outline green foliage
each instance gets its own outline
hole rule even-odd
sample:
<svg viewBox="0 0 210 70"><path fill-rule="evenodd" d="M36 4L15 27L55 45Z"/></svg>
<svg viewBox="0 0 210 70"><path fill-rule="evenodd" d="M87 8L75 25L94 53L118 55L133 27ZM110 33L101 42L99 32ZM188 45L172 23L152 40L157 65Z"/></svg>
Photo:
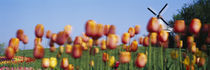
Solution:
<svg viewBox="0 0 210 70"><path fill-rule="evenodd" d="M5 43L1 43L0 46L0 55L4 54L4 51Z"/></svg>

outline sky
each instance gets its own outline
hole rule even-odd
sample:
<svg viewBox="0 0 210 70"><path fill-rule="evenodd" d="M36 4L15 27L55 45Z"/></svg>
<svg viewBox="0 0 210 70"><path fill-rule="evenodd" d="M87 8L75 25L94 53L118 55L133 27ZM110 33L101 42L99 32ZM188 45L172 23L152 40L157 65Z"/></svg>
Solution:
<svg viewBox="0 0 210 70"><path fill-rule="evenodd" d="M71 36L74 37L78 35L81 35L85 30L85 25L86 21L91 19L96 21L97 23L114 25L116 26L117 35L121 36L124 32L127 32L129 27L133 27L136 25L140 25L141 29L140 34L135 37L138 38L139 36L146 35L147 33L146 26L148 22L149 19L154 16L151 12L146 9L150 7L157 12L167 3L168 3L168 7L163 11L162 15L165 20L168 21L171 19L174 14L178 13L178 10L182 8L184 4L188 4L192 3L192 0L0 0L0 43L5 43L5 46L8 46L9 41L11 37L16 37L16 31L19 29L23 29L25 34L29 37L29 42L26 46L25 49L30 49L34 48L35 28L36 24L43 24L45 28L44 28L46 32L46 30L50 30L54 33L56 33L62 30L63 30L65 25L71 25L72 27L72 31ZM49 40L47 40L44 35L43 39L43 43L46 48L47 43L45 43ZM20 43L20 48L22 48L24 44Z"/></svg>

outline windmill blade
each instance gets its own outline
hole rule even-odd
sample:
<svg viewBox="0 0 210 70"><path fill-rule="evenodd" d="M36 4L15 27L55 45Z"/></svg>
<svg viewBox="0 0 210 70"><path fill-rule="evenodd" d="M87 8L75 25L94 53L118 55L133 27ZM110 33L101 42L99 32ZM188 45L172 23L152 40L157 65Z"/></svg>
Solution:
<svg viewBox="0 0 210 70"><path fill-rule="evenodd" d="M169 25L161 16L160 18L168 27Z"/></svg>
<svg viewBox="0 0 210 70"><path fill-rule="evenodd" d="M157 14L150 8L146 8L156 16Z"/></svg>
<svg viewBox="0 0 210 70"><path fill-rule="evenodd" d="M165 9L168 4L167 2L163 8L162 8L158 14L159 16L161 14L164 9Z"/></svg>

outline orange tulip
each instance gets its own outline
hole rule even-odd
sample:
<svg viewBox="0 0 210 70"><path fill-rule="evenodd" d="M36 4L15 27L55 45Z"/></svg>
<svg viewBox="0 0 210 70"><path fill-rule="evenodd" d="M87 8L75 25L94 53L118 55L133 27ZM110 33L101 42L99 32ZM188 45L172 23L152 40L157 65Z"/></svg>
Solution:
<svg viewBox="0 0 210 70"><path fill-rule="evenodd" d="M200 66L204 66L206 61L206 59L202 57L201 57L198 64Z"/></svg>
<svg viewBox="0 0 210 70"><path fill-rule="evenodd" d="M19 48L19 39L17 38L11 38L9 42L9 46L10 46L14 49L15 53L18 52Z"/></svg>
<svg viewBox="0 0 210 70"><path fill-rule="evenodd" d="M139 53L136 59L135 63L137 67L142 68L146 65L147 61L147 56L143 53Z"/></svg>
<svg viewBox="0 0 210 70"><path fill-rule="evenodd" d="M24 36L24 31L22 29L18 29L20 30L17 30L16 35L16 36L21 42L24 38L23 34Z"/></svg>
<svg viewBox="0 0 210 70"><path fill-rule="evenodd" d="M72 51L72 45L68 44L66 44L65 52L68 54L70 54Z"/></svg>
<svg viewBox="0 0 210 70"><path fill-rule="evenodd" d="M130 32L130 36L131 38L134 37L135 33L135 29L132 27L130 27L128 31L129 34Z"/></svg>
<svg viewBox="0 0 210 70"><path fill-rule="evenodd" d="M42 67L44 68L48 68L50 64L50 62L49 58L42 58Z"/></svg>
<svg viewBox="0 0 210 70"><path fill-rule="evenodd" d="M192 36L188 36L187 39L187 44L190 46L194 41L194 37Z"/></svg>
<svg viewBox="0 0 210 70"><path fill-rule="evenodd" d="M190 64L191 65L186 65L186 70L195 70L194 65Z"/></svg>
<svg viewBox="0 0 210 70"><path fill-rule="evenodd" d="M62 31L58 33L56 38L56 42L58 45L62 45L67 41L68 35L66 32Z"/></svg>
<svg viewBox="0 0 210 70"><path fill-rule="evenodd" d="M196 18L194 18L194 20L193 18L189 27L191 33L195 34L199 33L200 29L202 25L200 20Z"/></svg>
<svg viewBox="0 0 210 70"><path fill-rule="evenodd" d="M42 38L42 37L44 34L44 26L41 24L37 24L35 28L35 33L36 37L41 38Z"/></svg>
<svg viewBox="0 0 210 70"><path fill-rule="evenodd" d="M107 53L103 53L102 61L103 60L105 62L107 62L109 59L109 55Z"/></svg>
<svg viewBox="0 0 210 70"><path fill-rule="evenodd" d="M154 45L157 43L157 33L153 32L150 34L150 36L151 44Z"/></svg>
<svg viewBox="0 0 210 70"><path fill-rule="evenodd" d="M84 42L83 43L82 41L81 46L83 50L88 50L87 44Z"/></svg>
<svg viewBox="0 0 210 70"><path fill-rule="evenodd" d="M111 25L109 29L108 35L109 34L115 34L116 32L116 27L113 25Z"/></svg>
<svg viewBox="0 0 210 70"><path fill-rule="evenodd" d="M47 40L48 39L51 38L52 33L51 32L50 30L47 30L46 35Z"/></svg>
<svg viewBox="0 0 210 70"><path fill-rule="evenodd" d="M96 22L93 20L88 20L86 23L85 27L86 35L90 37L94 37L96 34L97 33L96 28Z"/></svg>
<svg viewBox="0 0 210 70"><path fill-rule="evenodd" d="M14 51L13 47L9 46L5 49L5 55L7 58L8 59L12 59L15 55L15 49Z"/></svg>
<svg viewBox="0 0 210 70"><path fill-rule="evenodd" d="M83 42L86 42L87 43L89 39L89 37L84 33L82 33L82 38Z"/></svg>
<svg viewBox="0 0 210 70"><path fill-rule="evenodd" d="M76 36L75 41L74 39L74 44L79 44L79 45L83 42L81 37L80 36Z"/></svg>
<svg viewBox="0 0 210 70"><path fill-rule="evenodd" d="M104 32L104 29L103 24L97 24L96 26L98 27L96 28L97 30L96 29L97 32L95 37L97 38L101 38L99 37L103 36Z"/></svg>
<svg viewBox="0 0 210 70"><path fill-rule="evenodd" d="M61 68L66 69L68 67L69 63L68 58L62 58L61 64Z"/></svg>
<svg viewBox="0 0 210 70"><path fill-rule="evenodd" d="M106 44L109 49L113 49L117 48L117 42L116 35L114 34L109 34L107 38Z"/></svg>
<svg viewBox="0 0 210 70"><path fill-rule="evenodd" d="M80 58L82 54L82 47L79 45L75 44L73 47L72 53L72 57L76 58Z"/></svg>
<svg viewBox="0 0 210 70"><path fill-rule="evenodd" d="M196 43L194 41L190 48L192 53L195 53L196 51Z"/></svg>
<svg viewBox="0 0 210 70"><path fill-rule="evenodd" d="M67 34L67 35L71 35L70 34L72 30L72 29L71 25L66 25L64 28L64 32L68 33Z"/></svg>
<svg viewBox="0 0 210 70"><path fill-rule="evenodd" d="M26 35L24 35L23 43L26 44L28 43L28 36Z"/></svg>
<svg viewBox="0 0 210 70"><path fill-rule="evenodd" d="M50 46L50 52L55 52L56 51L56 47L53 45L54 46Z"/></svg>
<svg viewBox="0 0 210 70"><path fill-rule="evenodd" d="M44 49L42 45L39 45L35 46L33 54L36 59L40 59L44 57Z"/></svg>
<svg viewBox="0 0 210 70"><path fill-rule="evenodd" d="M36 46L41 44L42 40L41 38L35 38L34 40L34 44L35 48Z"/></svg>
<svg viewBox="0 0 210 70"><path fill-rule="evenodd" d="M123 44L125 44L129 43L130 39L130 33L125 33L123 34L121 39Z"/></svg>
<svg viewBox="0 0 210 70"><path fill-rule="evenodd" d="M93 44L93 39L90 38L87 44L88 47L91 48L92 48Z"/></svg>
<svg viewBox="0 0 210 70"><path fill-rule="evenodd" d="M139 34L140 30L140 25L136 25L135 28L135 34Z"/></svg>
<svg viewBox="0 0 210 70"><path fill-rule="evenodd" d="M138 43L135 39L134 42L133 40L130 47L132 52L136 52L138 48Z"/></svg>
<svg viewBox="0 0 210 70"><path fill-rule="evenodd" d="M179 32L184 32L185 30L185 21L183 20L176 20L174 24L174 32L181 33Z"/></svg>
<svg viewBox="0 0 210 70"><path fill-rule="evenodd" d="M101 50L106 50L106 40L102 40L101 43Z"/></svg>
<svg viewBox="0 0 210 70"><path fill-rule="evenodd" d="M70 63L67 69L64 70L74 70L74 66L71 64Z"/></svg>
<svg viewBox="0 0 210 70"><path fill-rule="evenodd" d="M147 31L150 32L158 32L159 28L159 26L158 19L156 17L152 17L152 19L151 17L147 25Z"/></svg>
<svg viewBox="0 0 210 70"><path fill-rule="evenodd" d="M56 32L55 34L54 32L51 37L51 41L56 42L57 36Z"/></svg>
<svg viewBox="0 0 210 70"><path fill-rule="evenodd" d="M143 44L143 39L144 41L143 37L139 37L139 44Z"/></svg>
<svg viewBox="0 0 210 70"><path fill-rule="evenodd" d="M161 30L159 34L158 35L158 40L160 40L160 42L166 42L168 40L168 36L169 36L168 32L164 30Z"/></svg>
<svg viewBox="0 0 210 70"><path fill-rule="evenodd" d="M149 37L144 37L143 43L143 47L144 45L145 47L149 46Z"/></svg>
<svg viewBox="0 0 210 70"><path fill-rule="evenodd" d="M108 36L109 31L110 27L110 25L104 25L104 35Z"/></svg>
<svg viewBox="0 0 210 70"><path fill-rule="evenodd" d="M119 57L120 63L129 63L131 59L131 53L129 52L120 52L120 59Z"/></svg>

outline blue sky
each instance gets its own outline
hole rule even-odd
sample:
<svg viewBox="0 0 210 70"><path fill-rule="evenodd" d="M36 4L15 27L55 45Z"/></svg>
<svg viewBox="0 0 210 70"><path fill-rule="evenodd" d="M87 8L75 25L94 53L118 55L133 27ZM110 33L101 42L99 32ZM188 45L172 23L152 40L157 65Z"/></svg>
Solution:
<svg viewBox="0 0 210 70"><path fill-rule="evenodd" d="M178 13L177 9L181 9L181 8L185 3L189 4L193 0L1 0L0 3L0 43L5 43L6 47L11 37L16 37L16 31L19 29L23 29L25 33L25 34L29 36L29 43L25 46L27 46L26 49L30 49L34 47L33 45L33 41L35 37L34 31L36 23L37 24L42 24L45 26L45 30L50 30L54 33L58 33L56 32L63 30L64 26L70 24L73 28L73 30L71 36L74 37L81 34L84 30L84 25L87 20L92 19L96 21L97 23L106 24L112 24L116 26L117 28L117 33L120 37L122 33L127 32L128 28L135 25L141 25L141 31L138 37L144 35L142 34L147 34L146 30L146 26L149 19L150 18L154 16L151 12L147 10L147 7L151 7L157 12L167 3L168 3L168 7L167 8L162 16L168 21L168 20L172 19L172 15ZM46 39L45 41L44 39L44 47L45 45ZM20 43L20 47L24 46Z"/></svg>

